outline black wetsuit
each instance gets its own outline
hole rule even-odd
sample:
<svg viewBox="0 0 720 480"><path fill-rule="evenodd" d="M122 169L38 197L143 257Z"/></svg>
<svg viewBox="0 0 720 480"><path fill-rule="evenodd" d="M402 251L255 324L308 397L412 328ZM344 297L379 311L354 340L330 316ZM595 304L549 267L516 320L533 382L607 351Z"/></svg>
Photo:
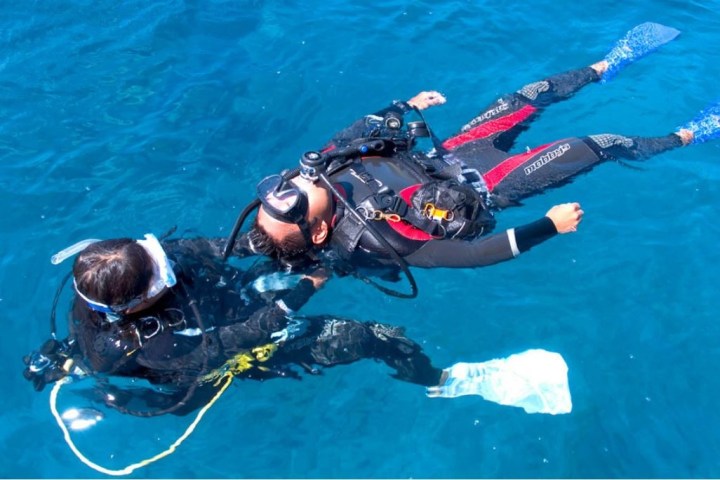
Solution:
<svg viewBox="0 0 720 480"><path fill-rule="evenodd" d="M125 391L106 385L102 389L104 401L121 410L154 410L171 408L179 401L198 378L223 365L228 358L262 345L275 344L279 349L259 368L252 368L240 374L242 378L264 379L278 377L298 377L291 365L300 365L312 372L314 365L327 366L353 362L365 358L379 359L397 370L396 378L427 386L438 384L441 371L433 367L418 345L404 337L402 329L372 322L367 323L327 316L303 317L292 314L315 292L312 282L305 277L291 287L286 284L268 289L258 287L267 278L259 268L244 272L222 261L221 253L224 240L184 239L162 242L168 257L173 261L178 283L149 309L129 315L114 323L108 322L104 315L89 309L84 301L77 298L73 305L70 336L77 364L91 374L140 378L163 387L162 391L138 388ZM185 414L203 404L216 389L210 382L196 387L194 396L172 413Z"/></svg>
<svg viewBox="0 0 720 480"><path fill-rule="evenodd" d="M434 172L447 168L462 173L457 178L473 185L483 194L486 208L491 212L552 187L556 187L605 160L646 158L682 145L680 138L675 134L654 138L627 137L607 134L559 140L520 154L508 153L518 136L548 105L567 99L584 86L600 79L595 71L588 67L553 76L545 80L527 85L518 91L501 97L463 127L458 133L443 141L437 150L428 154L399 150L390 155L355 160L358 169L347 168L330 177L340 185L351 205L356 208L373 193L363 186L382 183L397 193L413 185L433 181ZM374 225L409 264L424 267L462 267L485 266L510 259L557 234L551 219L544 217L535 222L494 235L486 235L494 225L489 221L477 234L464 237L439 239L409 226L405 222L373 221ZM333 249L350 258L353 265L370 265L387 258L386 250L367 232L359 233L359 227L348 221L349 215L341 209L335 223L336 230L330 244ZM324 151L344 148L355 139L379 137L387 135L382 123L392 116L401 116L412 110L403 102L396 102L388 108L360 119L334 137ZM408 204L410 195L400 195ZM351 224L349 230L343 222Z"/></svg>

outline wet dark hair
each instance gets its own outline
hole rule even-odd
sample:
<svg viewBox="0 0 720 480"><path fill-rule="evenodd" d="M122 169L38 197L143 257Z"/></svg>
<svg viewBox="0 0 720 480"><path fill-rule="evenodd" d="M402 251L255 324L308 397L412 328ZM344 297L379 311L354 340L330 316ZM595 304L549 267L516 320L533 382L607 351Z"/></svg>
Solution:
<svg viewBox="0 0 720 480"><path fill-rule="evenodd" d="M77 256L73 266L73 273L78 290L90 299L110 306L124 304L139 296L148 289L153 273L153 261L144 248L133 239L123 238L97 242L90 245Z"/></svg>
<svg viewBox="0 0 720 480"><path fill-rule="evenodd" d="M248 236L253 248L258 252L274 258L283 259L294 259L306 253L310 250L311 246L307 244L302 233L299 229L287 235L279 242L275 241L258 222L256 217Z"/></svg>

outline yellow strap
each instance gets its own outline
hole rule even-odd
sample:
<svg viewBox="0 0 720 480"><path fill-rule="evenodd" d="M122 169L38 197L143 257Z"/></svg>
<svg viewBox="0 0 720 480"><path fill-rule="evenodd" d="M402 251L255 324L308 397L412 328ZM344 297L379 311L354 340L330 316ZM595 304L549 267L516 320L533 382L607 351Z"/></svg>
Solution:
<svg viewBox="0 0 720 480"><path fill-rule="evenodd" d="M251 351L254 356L258 361L263 362L269 360L278 348L275 343L270 343L264 345L253 348Z"/></svg>
<svg viewBox="0 0 720 480"><path fill-rule="evenodd" d="M258 368L262 370L267 370L253 363L255 361L264 362L270 359L277 349L278 345L271 343L255 347L248 351L241 352L230 358L220 367L201 377L199 382L206 383L216 381L215 386L225 377L229 375L233 376L253 368Z"/></svg>

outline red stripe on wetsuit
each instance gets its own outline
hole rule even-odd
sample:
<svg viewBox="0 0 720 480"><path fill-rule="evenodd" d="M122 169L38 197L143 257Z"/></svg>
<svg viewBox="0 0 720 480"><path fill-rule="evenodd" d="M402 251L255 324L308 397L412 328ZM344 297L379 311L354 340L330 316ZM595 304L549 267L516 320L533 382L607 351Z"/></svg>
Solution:
<svg viewBox="0 0 720 480"><path fill-rule="evenodd" d="M506 159L491 169L482 175L487 185L488 191L493 191L496 186L510 174L519 167L525 163L539 152L558 142L554 142L552 143L543 145L538 147L523 154L513 156Z"/></svg>
<svg viewBox="0 0 720 480"><path fill-rule="evenodd" d="M514 171L540 152L546 149L550 146L560 142L554 142L536 148L525 153L513 156L508 158L497 165L483 175L488 191L492 192L498 184ZM406 237L415 240L429 240L433 238L423 231L406 222L388 222L392 229ZM413 193L422 185L417 184L406 188L400 192L400 195L407 204L412 208L411 198Z"/></svg>
<svg viewBox="0 0 720 480"><path fill-rule="evenodd" d="M466 143L488 137L494 134L508 130L525 120L538 109L530 105L526 105L517 111L490 121L481 124L473 128L466 132L450 138L443 142L443 146L450 150L454 149Z"/></svg>

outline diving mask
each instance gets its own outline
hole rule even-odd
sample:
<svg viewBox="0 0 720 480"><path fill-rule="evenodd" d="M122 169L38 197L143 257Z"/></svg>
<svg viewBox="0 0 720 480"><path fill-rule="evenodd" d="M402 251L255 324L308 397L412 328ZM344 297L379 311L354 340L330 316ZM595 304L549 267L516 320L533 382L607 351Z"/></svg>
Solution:
<svg viewBox="0 0 720 480"><path fill-rule="evenodd" d="M146 300L151 299L161 294L167 288L173 287L177 282L171 263L157 238L152 234L145 234L145 240L136 240L147 252L153 260L153 275L148 290L145 295Z"/></svg>
<svg viewBox="0 0 720 480"><path fill-rule="evenodd" d="M92 309L112 316L131 309L144 302L155 298L164 292L166 288L172 288L177 282L171 263L157 238L152 234L145 234L144 238L135 241L142 246L152 260L153 273L147 291L125 303L117 305L109 305L90 299L79 290L75 279L73 282L76 292L88 305ZM58 264L70 256L81 251L89 245L100 240L84 240L65 249L52 257L52 263Z"/></svg>
<svg viewBox="0 0 720 480"><path fill-rule="evenodd" d="M257 196L261 203L265 212L271 217L281 222L296 224L300 229L307 244L311 245L311 239L310 226L306 218L309 206L307 194L296 186L285 179L282 175L277 174L266 177L257 184L256 190Z"/></svg>

